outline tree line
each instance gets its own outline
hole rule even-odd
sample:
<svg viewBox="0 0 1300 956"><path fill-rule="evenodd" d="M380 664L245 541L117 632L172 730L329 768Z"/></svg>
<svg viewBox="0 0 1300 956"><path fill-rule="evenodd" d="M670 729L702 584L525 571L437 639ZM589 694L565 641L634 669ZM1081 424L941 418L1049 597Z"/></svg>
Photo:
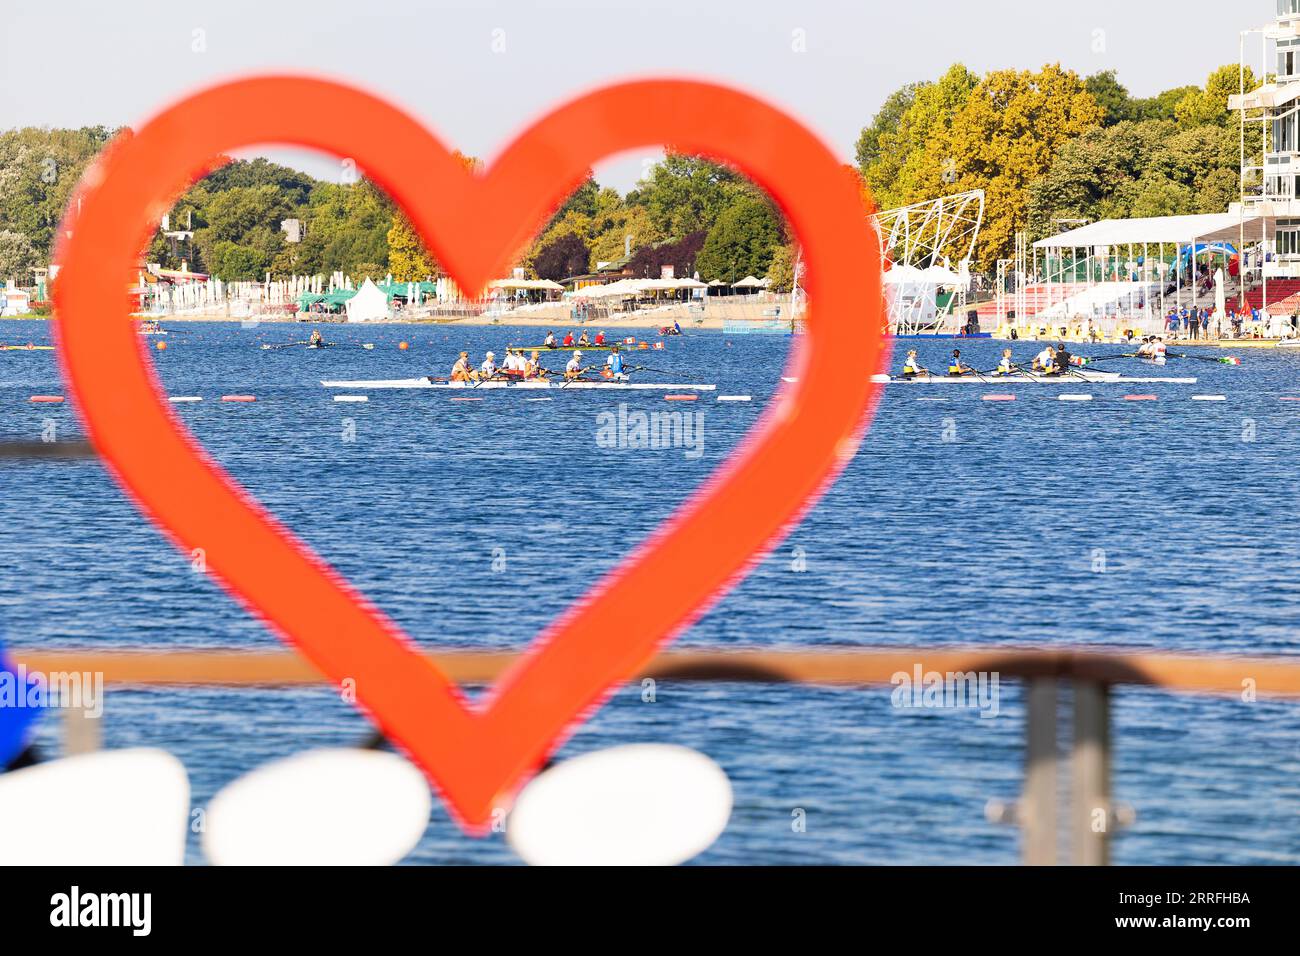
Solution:
<svg viewBox="0 0 1300 956"><path fill-rule="evenodd" d="M1217 68L1202 86L1177 87L1150 98L1132 97L1111 70L1084 78L1053 64L1036 71L997 70L980 77L957 63L936 80L908 84L891 94L858 138L852 167L881 209L977 188L986 190L986 212L974 266L989 271L1012 252L1016 231L1027 230L1033 240L1057 232L1059 220L1181 214L1222 210L1238 196L1238 132L1226 99L1238 87L1238 66ZM443 272L392 200L363 176L332 183L261 158L227 162L186 191L171 211L170 228L192 234L181 239L157 232L143 258L170 268L187 267L228 280L342 272L356 279L392 274L399 281L433 279ZM519 262L532 277L558 280L590 272L600 263L618 263L636 277L657 277L670 265L676 274L732 283L748 275L769 276L777 289L788 289L793 281L795 253L787 224L767 196L733 168L672 151L624 195L588 177L554 214ZM76 180L117 131L92 126L78 130L26 128L0 132L0 278L19 277L48 261L57 226ZM301 242L290 242L279 224L289 218L302 222ZM1247 89L1257 81L1247 70Z"/></svg>

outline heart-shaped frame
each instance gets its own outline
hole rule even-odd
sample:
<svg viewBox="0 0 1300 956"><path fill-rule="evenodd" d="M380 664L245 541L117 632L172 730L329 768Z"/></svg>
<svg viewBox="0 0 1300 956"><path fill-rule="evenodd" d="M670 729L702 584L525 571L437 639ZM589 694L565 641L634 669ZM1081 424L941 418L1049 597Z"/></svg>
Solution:
<svg viewBox="0 0 1300 956"><path fill-rule="evenodd" d="M422 766L464 826L478 832L579 720L726 592L802 516L857 449L879 392L869 380L884 358L881 252L854 175L802 124L756 98L713 84L672 80L633 82L603 88L565 104L528 127L483 173L471 173L415 119L376 97L333 81L275 75L231 82L197 93L112 143L84 175L60 234L55 298L61 362L90 438L117 479L182 550L204 549L207 567L227 589L336 682L353 679L360 704ZM618 152L662 144L736 165L773 196L804 246L810 307L786 372L798 385L781 389L743 444L662 526L547 629L482 701L472 705L398 628L239 487L172 414L128 312L139 252L176 196L234 149L269 144L305 146L349 158L393 197L461 288L477 291L506 267L595 163Z"/></svg>

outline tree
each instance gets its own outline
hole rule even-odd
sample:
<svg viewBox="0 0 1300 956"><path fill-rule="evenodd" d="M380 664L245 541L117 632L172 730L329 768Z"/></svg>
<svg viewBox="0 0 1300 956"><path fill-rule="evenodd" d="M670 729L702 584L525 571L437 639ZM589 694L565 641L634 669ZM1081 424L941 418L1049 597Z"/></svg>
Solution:
<svg viewBox="0 0 1300 956"><path fill-rule="evenodd" d="M766 276L770 283L769 287L772 291L783 292L788 292L792 290L794 281L794 269L796 261L796 253L793 243L788 243L777 247L773 255L771 263Z"/></svg>
<svg viewBox="0 0 1300 956"><path fill-rule="evenodd" d="M701 229L690 233L677 240L664 242L654 245L643 246L634 253L628 265L631 275L641 278L659 278L665 266L673 266L674 275L681 277L693 276L697 269L697 261L706 239L707 232Z"/></svg>
<svg viewBox="0 0 1300 956"><path fill-rule="evenodd" d="M428 252L421 237L417 234L406 215L399 210L394 213L391 226L387 234L389 270L395 281L403 282L414 281L425 281L441 273Z"/></svg>
<svg viewBox="0 0 1300 956"><path fill-rule="evenodd" d="M868 169L880 161L882 152L881 138L899 127L905 114L914 102L918 91L928 84L923 81L906 85L890 94L878 113L873 117L870 124L863 128L855 146L855 155L858 168L865 176Z"/></svg>
<svg viewBox="0 0 1300 956"><path fill-rule="evenodd" d="M96 125L75 130L28 128L0 132L0 229L19 233L27 238L39 261L48 261L56 229L63 216L73 189L90 162L117 132Z"/></svg>
<svg viewBox="0 0 1300 956"><path fill-rule="evenodd" d="M560 236L542 248L530 263L538 278L556 281L573 276L587 273L590 266L590 252L587 246L579 236L571 232Z"/></svg>
<svg viewBox="0 0 1300 956"><path fill-rule="evenodd" d="M771 265L774 253L784 239L781 221L769 201L756 197L738 200L724 211L708 233L696 262L696 267L705 280L719 279L725 282L734 282L746 276L766 274Z"/></svg>
<svg viewBox="0 0 1300 956"><path fill-rule="evenodd" d="M1179 100L1175 108L1175 117L1184 130L1206 125L1228 126L1237 124L1237 116L1228 111L1228 97L1239 93L1241 81L1241 66L1229 64L1218 68L1210 74L1203 90L1195 90L1188 93ZM1259 85L1252 70L1246 66L1244 76L1244 89L1249 92Z"/></svg>
<svg viewBox="0 0 1300 956"><path fill-rule="evenodd" d="M683 236L696 230L709 228L739 194L754 191L754 187L741 179L733 170L703 158L674 153L670 153L627 195L626 202L630 205L645 207L656 230L667 236Z"/></svg>
<svg viewBox="0 0 1300 956"><path fill-rule="evenodd" d="M955 162L947 154L933 152L936 142L948 131L954 118L965 105L979 80L963 64L953 64L937 82L918 86L909 107L904 111L895 129L882 131L877 141L878 159L862 172L881 209L935 197L943 192L933 193L929 170L939 170L940 185L953 183L956 177Z"/></svg>
<svg viewBox="0 0 1300 956"><path fill-rule="evenodd" d="M1050 169L1058 154L1072 139L1101 124L1102 111L1075 73L1050 64L1037 73L1011 70L994 71L980 81L948 128L942 131L928 152L935 157L945 157L944 166L931 162L921 178L921 189L933 195L976 189L985 190L985 217L975 254L982 268L992 270L998 259L1010 256L1016 231L1027 226L1027 202L1030 185Z"/></svg>
<svg viewBox="0 0 1300 956"><path fill-rule="evenodd" d="M31 241L23 234L10 230L0 230L0 286L7 280L12 279L19 285L28 285L30 270L39 264L40 259Z"/></svg>
<svg viewBox="0 0 1300 956"><path fill-rule="evenodd" d="M1085 87L1103 111L1102 125L1110 126L1122 121L1136 119L1136 105L1129 95L1129 91L1118 81L1116 71L1112 69L1098 72L1086 78Z"/></svg>

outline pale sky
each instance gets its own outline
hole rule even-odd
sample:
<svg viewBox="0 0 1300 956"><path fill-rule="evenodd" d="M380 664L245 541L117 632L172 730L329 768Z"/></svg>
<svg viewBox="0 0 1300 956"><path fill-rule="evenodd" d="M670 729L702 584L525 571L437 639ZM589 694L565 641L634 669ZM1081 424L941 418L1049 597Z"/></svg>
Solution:
<svg viewBox="0 0 1300 956"><path fill-rule="evenodd" d="M233 74L301 69L357 83L400 103L465 152L489 159L524 120L568 97L610 80L653 74L689 75L726 82L769 98L800 117L849 162L857 135L889 93L907 81L935 78L957 59L979 73L998 67L1033 68L1055 61L1084 75L1112 67L1134 95L1146 96L1177 85L1201 84L1214 66L1237 62L1239 32L1271 20L1274 0L1184 0L1166 5L1113 0L1072 3L1001 0L594 0L424 0L5 0L0 36L0 127L135 124L187 91ZM648 157L637 155L597 168L598 180L625 190L634 183ZM336 164L302 154L262 151L320 175L330 175ZM1247 55L1258 71L1261 50L1255 37Z"/></svg>

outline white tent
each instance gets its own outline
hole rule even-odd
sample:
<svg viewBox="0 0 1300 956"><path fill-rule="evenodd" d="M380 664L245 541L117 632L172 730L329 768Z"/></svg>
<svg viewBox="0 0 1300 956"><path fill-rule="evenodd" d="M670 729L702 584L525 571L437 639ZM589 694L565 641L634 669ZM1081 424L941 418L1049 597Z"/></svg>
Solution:
<svg viewBox="0 0 1300 956"><path fill-rule="evenodd" d="M733 284L733 288L747 288L760 289L765 288L771 283L765 278L761 280L752 275L748 275L743 279Z"/></svg>
<svg viewBox="0 0 1300 956"><path fill-rule="evenodd" d="M355 295L345 303L348 322L388 321L389 317L388 302L387 296L367 277Z"/></svg>

